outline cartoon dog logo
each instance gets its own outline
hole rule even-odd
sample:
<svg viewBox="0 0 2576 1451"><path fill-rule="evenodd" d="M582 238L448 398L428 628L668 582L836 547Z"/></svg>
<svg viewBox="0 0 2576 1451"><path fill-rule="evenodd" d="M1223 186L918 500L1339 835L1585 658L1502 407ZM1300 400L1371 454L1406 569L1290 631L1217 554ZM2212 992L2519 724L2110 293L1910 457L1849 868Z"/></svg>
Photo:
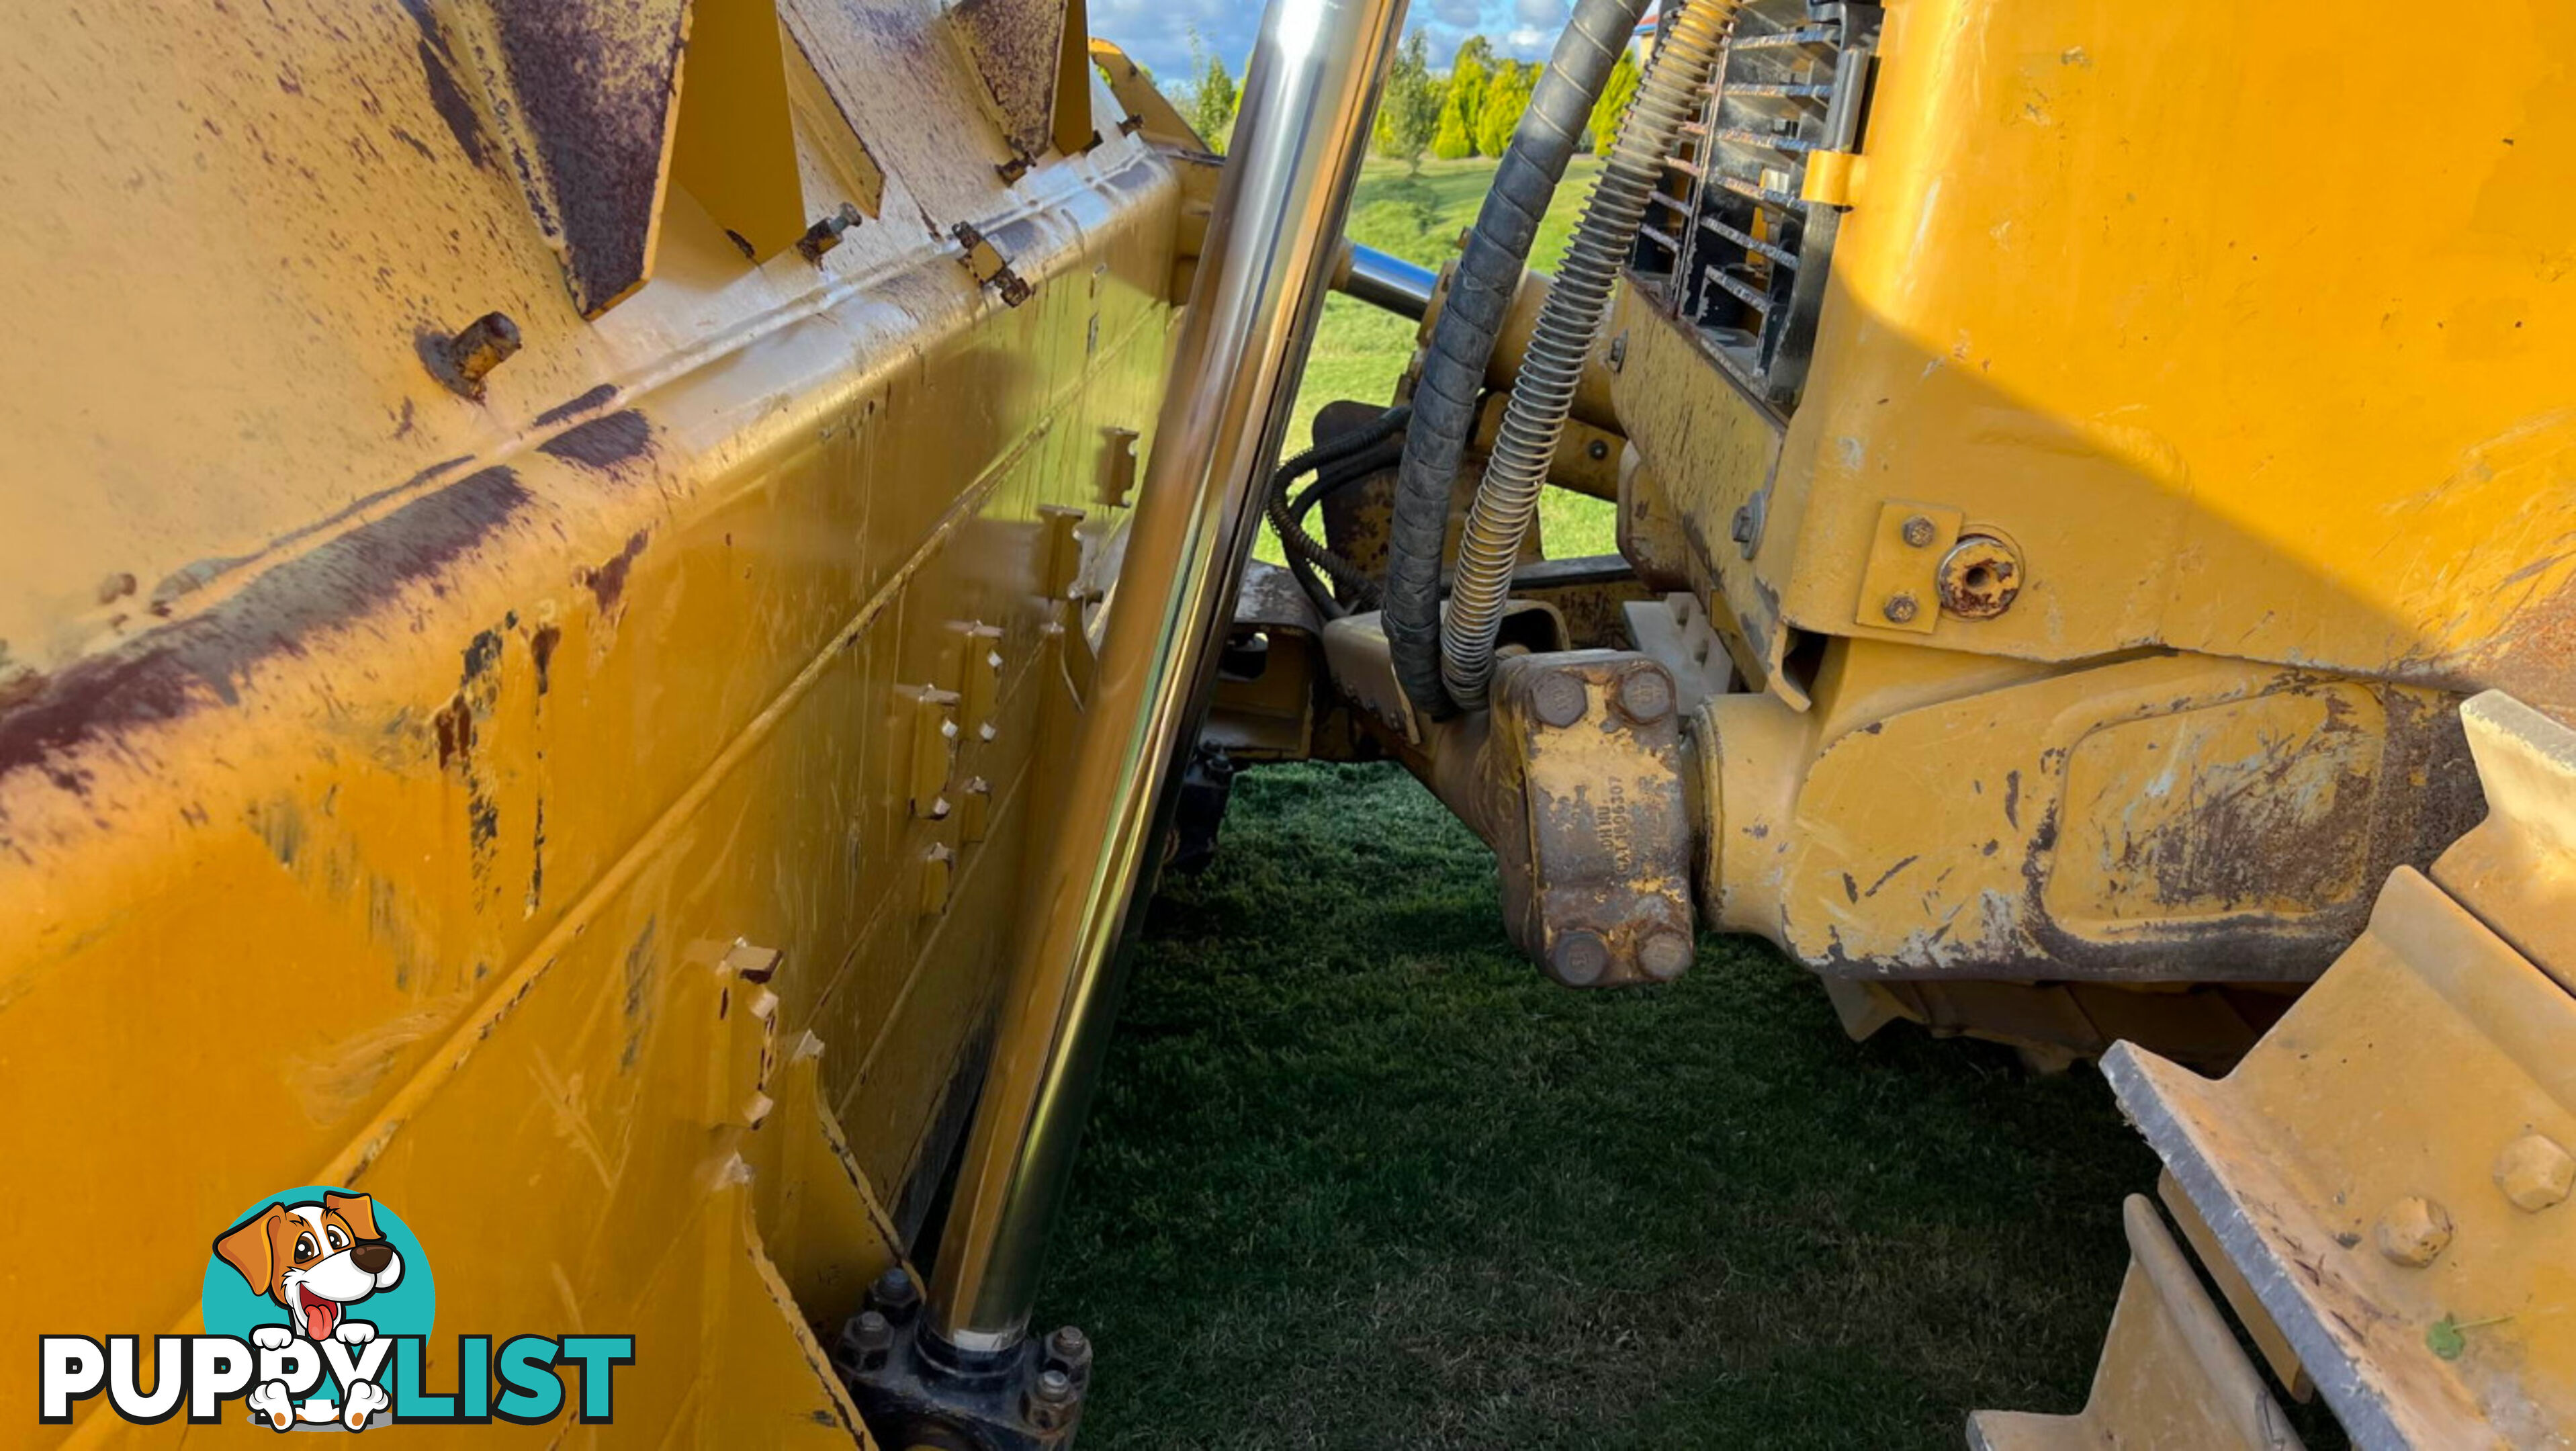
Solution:
<svg viewBox="0 0 2576 1451"><path fill-rule="evenodd" d="M213 1250L255 1290L285 1310L288 1324L255 1326L250 1341L261 1349L284 1349L296 1338L358 1346L376 1339L375 1325L349 1315L349 1307L400 1282L404 1268L401 1255L378 1231L371 1197L326 1191L319 1203L271 1203L216 1239ZM362 1380L344 1387L342 1407L317 1397L296 1407L283 1381L253 1388L247 1404L282 1432L297 1418L312 1422L342 1421L352 1430L361 1429L368 1415L385 1408L391 1398L381 1386Z"/></svg>

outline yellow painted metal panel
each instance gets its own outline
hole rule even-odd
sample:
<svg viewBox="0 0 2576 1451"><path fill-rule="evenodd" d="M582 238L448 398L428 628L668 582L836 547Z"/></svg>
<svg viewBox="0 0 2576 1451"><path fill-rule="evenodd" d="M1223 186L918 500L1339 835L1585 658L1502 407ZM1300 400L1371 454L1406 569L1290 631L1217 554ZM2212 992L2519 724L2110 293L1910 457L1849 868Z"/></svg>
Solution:
<svg viewBox="0 0 2576 1451"><path fill-rule="evenodd" d="M442 109L471 83L404 11L280 6L274 21L220 23L180 5L85 30L65 11L13 17L12 52L49 64L55 91L0 95L18 150L0 292L60 346L4 366L0 625L14 668L0 694L1 1150L49 1171L0 1184L0 1238L26 1243L40 1215L116 1217L128 1251L105 1262L22 1261L0 1289L11 1334L184 1329L209 1238L260 1193L322 1179L357 1184L399 1209L438 1258L441 1327L632 1329L645 1343L616 1434L726 1443L852 1436L799 1312L827 1322L897 1250L893 1207L991 997L1020 856L1062 727L1067 605L1048 585L1052 507L1089 506L1099 536L1097 441L1109 427L1148 433L1162 386L1179 187L1159 156L1126 136L1003 184L941 145L991 126L927 2L792 14L828 74L874 81L793 115L803 191L824 212L878 176L889 214L975 224L1033 289L1017 308L978 285L941 227L863 223L817 264L790 251L754 264L684 191L670 198L654 278L597 324L584 323L473 116ZM988 783L981 840L912 809L897 689L957 674L962 635L997 655L947 784ZM496 310L525 338L475 402L446 390L421 363L421 337ZM915 863L934 844L954 853L946 910L924 910ZM739 976L738 943L782 954L765 983ZM32 1425L27 1380L0 1385L0 1417Z"/></svg>
<svg viewBox="0 0 2576 1451"><path fill-rule="evenodd" d="M2566 656L2576 425L2562 382L2575 368L2576 115L2560 102L2576 18L2563 4L2511 3L2477 12L2475 82L2436 82L2419 46L2351 44L2225 6L1934 0L1888 7L1860 172L1854 176L1804 401L1792 422L1757 565L1789 622L1812 630L1878 633L1850 616L1881 504L1892 496L1940 501L2017 541L2028 565L2027 588L2011 611L1987 622L1944 618L1931 640L1948 647L2062 661L2148 644L2465 688L2503 684L2540 706L2576 702ZM2336 13L2337 37L2423 34L2421 11L2380 1ZM1684 477L1682 441L1632 417L1632 435L1669 481ZM1730 587L1730 600L1761 640L1763 615ZM2391 102L2438 87L2431 113Z"/></svg>

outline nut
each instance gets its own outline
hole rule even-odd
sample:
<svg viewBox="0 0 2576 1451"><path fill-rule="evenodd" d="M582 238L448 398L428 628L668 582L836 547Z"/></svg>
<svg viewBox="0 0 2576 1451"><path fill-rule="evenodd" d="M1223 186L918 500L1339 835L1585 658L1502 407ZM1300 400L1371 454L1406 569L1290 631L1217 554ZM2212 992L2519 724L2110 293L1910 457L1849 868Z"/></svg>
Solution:
<svg viewBox="0 0 2576 1451"><path fill-rule="evenodd" d="M850 1322L845 1335L845 1345L860 1370L871 1371L881 1368L888 1358L894 1339L894 1330L890 1321L877 1310L865 1310Z"/></svg>
<svg viewBox="0 0 2576 1451"><path fill-rule="evenodd" d="M1965 619L1984 619L1998 616L2010 607L2021 588L2022 564L2013 547L1989 535L1963 535L1943 557L1938 568L1939 595L1942 608Z"/></svg>
<svg viewBox="0 0 2576 1451"><path fill-rule="evenodd" d="M1690 938L1681 932L1667 930L1654 932L1646 937L1638 949L1639 963L1646 973L1659 981L1672 981L1689 968L1695 958L1695 948Z"/></svg>
<svg viewBox="0 0 2576 1451"><path fill-rule="evenodd" d="M1560 981L1572 986L1586 986L1597 982L1606 970L1609 956L1607 947L1600 935L1585 929L1572 929L1562 933L1551 951L1550 962L1553 973Z"/></svg>
<svg viewBox="0 0 2576 1451"><path fill-rule="evenodd" d="M1532 706L1537 717L1546 725L1557 728L1569 727L1581 720L1588 706L1588 691L1582 679L1562 672L1550 672L1534 683L1532 694Z"/></svg>
<svg viewBox="0 0 2576 1451"><path fill-rule="evenodd" d="M1024 1404L1025 1416L1031 1426L1042 1433L1063 1430L1074 1418L1080 1394L1069 1376L1058 1369L1043 1370L1029 1387Z"/></svg>
<svg viewBox="0 0 2576 1451"><path fill-rule="evenodd" d="M1919 612L1919 605L1915 597L1909 592L1901 592L1889 597L1882 605L1882 616L1892 623L1902 624L1914 620Z"/></svg>
<svg viewBox="0 0 2576 1451"><path fill-rule="evenodd" d="M1633 670L1619 679L1614 698L1616 706L1622 716L1638 726L1651 725L1664 719L1674 707L1673 685L1662 669L1649 666Z"/></svg>
<svg viewBox="0 0 2576 1451"><path fill-rule="evenodd" d="M872 1285L867 1297L870 1308L881 1311L892 1321L904 1318L919 1305L919 1291L902 1265L896 1264L884 1271Z"/></svg>
<svg viewBox="0 0 2576 1451"><path fill-rule="evenodd" d="M1932 544L1936 536L1936 526L1928 516L1917 514L1906 518L1901 525L1901 535L1905 544L1915 548L1925 548Z"/></svg>
<svg viewBox="0 0 2576 1451"><path fill-rule="evenodd" d="M1623 332L1611 340L1606 355L1606 362L1610 371L1615 373L1622 370L1627 350L1627 335Z"/></svg>
<svg viewBox="0 0 2576 1451"><path fill-rule="evenodd" d="M2576 1158L2549 1136L2528 1132L2507 1145L2494 1164L2493 1176L2498 1187L2518 1209L2535 1213L2563 1202L2576 1187Z"/></svg>
<svg viewBox="0 0 2576 1451"><path fill-rule="evenodd" d="M2394 1202L2383 1212L2375 1228L2375 1240L2382 1256L2397 1265L2418 1268L2430 1265L2446 1249L2454 1234L2450 1214L2438 1203L2422 1196L2406 1196Z"/></svg>

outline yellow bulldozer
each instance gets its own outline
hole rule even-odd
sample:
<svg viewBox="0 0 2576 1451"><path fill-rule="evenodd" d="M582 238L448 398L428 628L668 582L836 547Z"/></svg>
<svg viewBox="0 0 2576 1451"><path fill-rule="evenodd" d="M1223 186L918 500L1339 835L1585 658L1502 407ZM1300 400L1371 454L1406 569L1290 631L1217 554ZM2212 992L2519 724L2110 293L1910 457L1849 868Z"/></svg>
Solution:
<svg viewBox="0 0 2576 1451"><path fill-rule="evenodd" d="M0 279L16 341L0 371L0 1081L6 1084L0 1314L38 1358L0 1385L8 1441L67 1446L297 1426L649 1445L1040 1449L1074 1442L1094 1367L1083 1333L1031 1324L1037 1273L1115 1014L1123 947L1165 863L1202 851L1234 771L1301 759L1397 759L1493 849L1510 941L1569 990L1671 980L1707 931L1756 934L1814 974L1855 1037L1906 1021L2100 1069L2166 1169L2124 1212L2133 1262L2082 1414L1974 1413L1977 1447L2295 1445L2283 1401L2315 1395L2360 1446L2562 1445L2576 1430L2576 731L2576 8L2509 0L2444 23L2375 0L2326 16L2053 0L1576 0L1456 259L1435 274L1346 240L1348 197L1405 15L1401 0L1270 0L1222 157L1072 0L137 0L21 7L1 23ZM1419 324L1395 395L1335 402L1291 443L1288 406L1328 290ZM1532 240L1620 52L1647 56L1561 267L1531 271ZM1549 558L1531 524L1546 489L1610 501L1617 554Z"/></svg>

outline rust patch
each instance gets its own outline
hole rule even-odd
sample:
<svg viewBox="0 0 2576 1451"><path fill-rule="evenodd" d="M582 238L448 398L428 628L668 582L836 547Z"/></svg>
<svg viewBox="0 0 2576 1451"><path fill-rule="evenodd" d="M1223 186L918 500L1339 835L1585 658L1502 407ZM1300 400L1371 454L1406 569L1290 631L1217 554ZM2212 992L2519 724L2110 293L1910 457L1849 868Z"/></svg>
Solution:
<svg viewBox="0 0 2576 1451"><path fill-rule="evenodd" d="M470 163L479 168L488 164L489 147L479 116L456 77L456 59L426 0L402 0L403 6L421 32L418 53L431 103ZM427 154L415 139L402 137Z"/></svg>
<svg viewBox="0 0 2576 1451"><path fill-rule="evenodd" d="M664 173L664 151L677 93L675 82L685 16L684 0L562 1L495 6L499 42L516 113L510 121L514 161L542 227L560 239L566 276L583 315L594 318L642 282Z"/></svg>
<svg viewBox="0 0 2576 1451"><path fill-rule="evenodd" d="M978 74L1002 124L1003 138L1022 164L1049 149L1052 139L1054 105L1066 9L1060 0L957 0L949 14L963 31Z"/></svg>
<svg viewBox="0 0 2576 1451"><path fill-rule="evenodd" d="M432 718L441 771L453 768L463 772L470 768L474 731L473 712L461 691Z"/></svg>
<svg viewBox="0 0 2576 1451"><path fill-rule="evenodd" d="M624 587L633 562L647 545L649 531L638 530L620 551L596 568L585 568L579 572L580 581L589 587L603 615L612 612L621 600Z"/></svg>
<svg viewBox="0 0 2576 1451"><path fill-rule="evenodd" d="M503 651L503 636L496 630L486 630L475 636L463 654L463 669L459 687L470 686L476 678L483 675L499 662Z"/></svg>
<svg viewBox="0 0 2576 1451"><path fill-rule="evenodd" d="M444 573L531 500L511 469L495 467L478 472L267 571L201 615L152 629L121 648L83 661L53 676L39 695L0 715L0 782L26 770L41 770L62 789L85 790L89 774L66 758L138 730L179 720L210 704L237 705L240 689L271 658L303 655L312 636L348 626L378 611L408 586Z"/></svg>
<svg viewBox="0 0 2576 1451"><path fill-rule="evenodd" d="M618 396L619 389L616 384L603 383L563 403L538 414L534 420L535 426L548 427L562 423L605 406Z"/></svg>
<svg viewBox="0 0 2576 1451"><path fill-rule="evenodd" d="M615 473L650 449L652 434L651 424L639 410L627 409L576 425L538 444L539 452L586 468Z"/></svg>
<svg viewBox="0 0 2576 1451"><path fill-rule="evenodd" d="M534 825L531 847L531 866L529 883L525 900L525 910L531 915L541 907L544 870L544 851L546 843L544 802L540 796L534 804Z"/></svg>
<svg viewBox="0 0 2576 1451"><path fill-rule="evenodd" d="M531 654L535 669L537 693L542 697L550 690L550 663L561 637L560 628L548 624L535 631L530 640Z"/></svg>

